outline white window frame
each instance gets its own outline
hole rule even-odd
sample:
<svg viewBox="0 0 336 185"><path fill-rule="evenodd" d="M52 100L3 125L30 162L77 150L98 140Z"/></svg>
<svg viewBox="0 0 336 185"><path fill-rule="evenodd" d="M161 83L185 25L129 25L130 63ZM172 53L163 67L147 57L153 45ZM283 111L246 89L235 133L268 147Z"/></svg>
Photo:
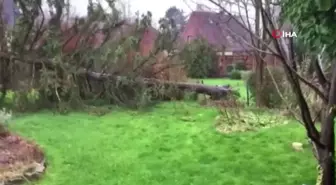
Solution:
<svg viewBox="0 0 336 185"><path fill-rule="evenodd" d="M227 51L223 53L225 54L223 55L228 56L233 56L233 52L231 51Z"/></svg>

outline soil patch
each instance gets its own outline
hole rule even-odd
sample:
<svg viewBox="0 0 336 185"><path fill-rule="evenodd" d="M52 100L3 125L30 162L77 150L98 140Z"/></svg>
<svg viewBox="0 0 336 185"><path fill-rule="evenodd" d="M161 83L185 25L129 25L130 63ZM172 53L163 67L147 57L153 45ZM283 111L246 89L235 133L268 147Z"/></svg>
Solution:
<svg viewBox="0 0 336 185"><path fill-rule="evenodd" d="M45 161L44 154L38 146L32 142L24 139L17 135L11 133L7 133L0 136L0 185L15 184L20 183L23 181L31 180L33 178L39 177L43 173L45 169Z"/></svg>

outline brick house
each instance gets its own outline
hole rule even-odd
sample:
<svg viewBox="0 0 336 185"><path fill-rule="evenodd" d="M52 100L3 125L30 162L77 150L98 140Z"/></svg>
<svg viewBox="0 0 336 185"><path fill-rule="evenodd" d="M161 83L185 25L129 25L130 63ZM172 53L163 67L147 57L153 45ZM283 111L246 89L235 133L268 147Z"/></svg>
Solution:
<svg viewBox="0 0 336 185"><path fill-rule="evenodd" d="M148 27L144 32L144 33L141 39L140 46L140 53L144 56L148 56L153 49L154 51L155 43L155 42L159 34L159 31L156 29L152 27Z"/></svg>
<svg viewBox="0 0 336 185"><path fill-rule="evenodd" d="M186 25L180 36L180 41L183 43L188 43L192 40L202 38L208 41L212 45L216 48L218 56L218 71L216 76L223 76L227 75L226 68L227 70L227 66L235 62L240 61L245 63L248 69L253 70L255 66L255 58L251 44L251 37L249 36L249 32L244 29L242 25L237 21L242 18L236 17L234 18L228 14L212 12L202 11L195 11L192 12ZM268 55L265 60L268 65L274 65L278 63L276 57L272 55Z"/></svg>
<svg viewBox="0 0 336 185"><path fill-rule="evenodd" d="M80 47L81 44L85 44L93 48L97 48L101 46L105 40L114 40L116 41L122 38L125 38L135 34L136 25L128 21L123 21L121 25L120 25L109 34L109 38L106 38L107 34L104 31L105 23L98 21L92 22L88 29L87 27L88 33L80 33L73 27L77 18L68 18L62 20L61 27L62 34L60 39L63 41L63 52L67 53L72 52ZM145 56L148 55L153 48L154 44L159 32L154 27L148 27L140 37L141 41L139 48L140 53ZM40 38L35 45L35 49L37 49L43 45L46 41L46 35ZM44 24L46 27L49 20L50 20L50 16L45 16ZM43 17L38 17L36 22L40 23L42 18ZM80 40L86 40L81 43ZM40 26L38 23L36 26ZM93 34L93 30L95 30Z"/></svg>
<svg viewBox="0 0 336 185"><path fill-rule="evenodd" d="M139 52L144 56L148 56L150 52L154 47L155 41L159 32L156 29L152 27L147 27L142 36L140 37L141 39L139 46ZM109 40L119 40L117 39L128 37L134 34L135 29L136 25L129 23L125 23L117 29L112 33L111 32ZM75 35L67 30L65 35L64 36L65 38L69 37L72 39L65 44L67 45L64 45L64 50L67 51L72 51L77 47L76 44L83 36L79 34ZM98 31L94 33L96 34L92 34L90 39L88 40L88 44L91 46L96 47L100 47L102 43L106 40L106 33L105 35L102 31ZM96 23L98 24L93 24L93 26L103 27L103 23Z"/></svg>

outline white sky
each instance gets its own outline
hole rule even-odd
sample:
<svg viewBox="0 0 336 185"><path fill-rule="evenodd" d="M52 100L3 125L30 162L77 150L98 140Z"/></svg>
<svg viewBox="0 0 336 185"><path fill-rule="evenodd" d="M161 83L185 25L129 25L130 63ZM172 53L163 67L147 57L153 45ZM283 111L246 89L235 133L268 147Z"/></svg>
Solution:
<svg viewBox="0 0 336 185"><path fill-rule="evenodd" d="M137 10L141 13L147 13L145 12L150 11L152 12L154 21L156 22L161 18L164 16L166 10L171 7L175 6L178 8L183 9L185 13L189 14L192 10L196 10L196 3L207 4L208 6L212 6L214 8L207 0L117 0L117 2L120 2L124 4L129 4L129 11L133 16ZM74 10L77 14L81 15L85 15L87 10L87 8L88 0L70 0L71 4L74 6ZM103 2L105 1L100 1Z"/></svg>
<svg viewBox="0 0 336 185"><path fill-rule="evenodd" d="M173 6L183 10L187 15L196 9L197 4L201 4L211 8L210 9L215 11L219 9L207 0L116 0L117 3L124 5L123 12L127 12L127 16L135 16L135 12L139 11L140 14L145 13L148 11L152 12L153 16L153 22L155 26L160 18L164 17L165 13L167 9ZM71 10L72 14L82 15L86 15L87 11L88 0L70 0L71 5L73 6ZM104 0L94 0L94 2L99 1L104 7L108 7ZM253 7L251 12L249 9L249 17L253 17ZM237 12L238 8L233 7L232 10ZM48 8L46 4L44 4L44 8ZM226 6L227 10L230 10L230 7ZM224 1L230 1L226 0Z"/></svg>

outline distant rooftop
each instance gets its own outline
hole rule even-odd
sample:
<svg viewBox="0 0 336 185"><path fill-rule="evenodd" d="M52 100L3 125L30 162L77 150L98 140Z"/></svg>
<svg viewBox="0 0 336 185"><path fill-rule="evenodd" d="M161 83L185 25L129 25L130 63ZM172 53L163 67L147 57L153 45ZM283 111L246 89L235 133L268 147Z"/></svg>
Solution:
<svg viewBox="0 0 336 185"><path fill-rule="evenodd" d="M231 16L227 14L214 12L204 11L194 11L190 16L189 20L184 30L181 35L182 40L187 41L191 33L193 33L192 36L205 39L211 44L219 48L225 48L232 51L246 51L251 49L248 43L250 43L251 39L249 36L249 32L241 25L242 21L240 17L236 16Z"/></svg>

